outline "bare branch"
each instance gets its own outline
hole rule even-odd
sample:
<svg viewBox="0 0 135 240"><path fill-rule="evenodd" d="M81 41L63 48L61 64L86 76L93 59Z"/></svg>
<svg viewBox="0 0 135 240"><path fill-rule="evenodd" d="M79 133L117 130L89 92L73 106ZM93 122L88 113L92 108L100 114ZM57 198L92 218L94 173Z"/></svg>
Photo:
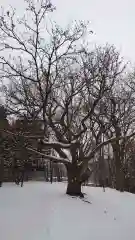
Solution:
<svg viewBox="0 0 135 240"><path fill-rule="evenodd" d="M130 135L128 136L121 136L118 138L115 137L108 140L104 142L103 142L97 146L96 147L96 148L91 151L84 159L85 161L89 161L90 159L94 157L95 153L96 153L104 146L110 144L108 143L112 143L118 140L120 140L125 139L126 141L131 138L135 136L135 132Z"/></svg>
<svg viewBox="0 0 135 240"><path fill-rule="evenodd" d="M59 162L64 164L68 164L70 163L66 160L62 158L49 155L47 155L43 153L37 151L37 150L27 147L26 149L35 153L46 158L47 159L48 159L53 162L59 163Z"/></svg>

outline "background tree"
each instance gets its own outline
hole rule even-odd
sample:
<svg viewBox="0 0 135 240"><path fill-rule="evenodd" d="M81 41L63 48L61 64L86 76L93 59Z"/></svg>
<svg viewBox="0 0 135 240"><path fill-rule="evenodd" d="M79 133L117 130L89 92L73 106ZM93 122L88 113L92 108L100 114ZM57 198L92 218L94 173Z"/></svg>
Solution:
<svg viewBox="0 0 135 240"><path fill-rule="evenodd" d="M0 146L0 186L2 186L3 179L4 175L4 164L7 162L8 158L8 157L7 156L10 154L8 154L8 150L7 148L6 153L5 155L5 146L7 143L7 139L5 139L3 133L0 132L0 143L1 141ZM7 118L7 109L3 106L5 105L0 105L0 129L8 129L9 125ZM6 154L8 155L6 156Z"/></svg>

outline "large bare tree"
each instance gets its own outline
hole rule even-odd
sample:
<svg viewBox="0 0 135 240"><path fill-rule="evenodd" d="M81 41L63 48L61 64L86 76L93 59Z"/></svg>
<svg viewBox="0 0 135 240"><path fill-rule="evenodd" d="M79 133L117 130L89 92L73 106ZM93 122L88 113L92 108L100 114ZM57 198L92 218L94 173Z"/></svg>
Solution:
<svg viewBox="0 0 135 240"><path fill-rule="evenodd" d="M104 142L93 142L91 127L92 120L95 115L99 115L99 106L102 99L111 92L114 82L117 82L122 74L124 68L119 55L114 47L107 46L103 48L98 48L91 51L83 44L82 38L87 32L87 27L83 22L73 24L65 29L63 29L55 24L51 24L47 25L47 15L55 9L49 0L40 0L36 2L30 0L26 0L26 10L23 18L18 19L15 10L3 11L0 18L0 76L3 81L3 85L7 107L9 112L17 116L22 115L33 120L38 119L42 120L43 126L43 141L39 139L40 151L27 146L27 150L32 151L54 162L60 162L66 165L68 177L68 182L67 193L71 195L82 195L81 190L81 184L85 178L84 175L87 171L89 162L93 159L94 155L105 145L116 140L115 137ZM45 147L50 147L54 150L55 155L47 155L43 152ZM51 134L49 141L45 140L46 133L48 130ZM5 79L10 84L4 84Z"/></svg>
<svg viewBox="0 0 135 240"><path fill-rule="evenodd" d="M93 141L92 123L96 115L99 116L100 110L100 103L103 98L110 93L114 84L118 79L123 70L120 59L118 58L118 54L113 47L108 46L105 48L98 48L91 52L85 49L79 54L78 58L65 60L65 67L59 76L59 88L52 93L46 114L46 121L50 127L52 132L52 138L50 143L43 141L43 145L52 147L58 155L58 160L64 163L67 167L68 183L67 193L71 195L81 195L81 185L88 168L89 163L100 148L108 143L108 141L104 142L100 141ZM67 64L68 60L70 64Z"/></svg>

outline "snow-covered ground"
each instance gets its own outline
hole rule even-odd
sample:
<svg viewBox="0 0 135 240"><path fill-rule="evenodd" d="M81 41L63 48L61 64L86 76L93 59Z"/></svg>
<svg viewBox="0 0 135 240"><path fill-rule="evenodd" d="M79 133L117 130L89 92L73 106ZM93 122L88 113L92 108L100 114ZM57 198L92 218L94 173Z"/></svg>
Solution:
<svg viewBox="0 0 135 240"><path fill-rule="evenodd" d="M33 182L29 183L25 183L23 188L16 186L13 184L4 184L2 188L0 188L0 240L135 240L135 195L127 193L120 193L114 190L108 189L104 192L101 188L97 188L87 187L82 190L87 193L86 198L92 203L85 202L80 199L71 198L65 194L66 184L62 184L55 183L53 184L37 182Z"/></svg>

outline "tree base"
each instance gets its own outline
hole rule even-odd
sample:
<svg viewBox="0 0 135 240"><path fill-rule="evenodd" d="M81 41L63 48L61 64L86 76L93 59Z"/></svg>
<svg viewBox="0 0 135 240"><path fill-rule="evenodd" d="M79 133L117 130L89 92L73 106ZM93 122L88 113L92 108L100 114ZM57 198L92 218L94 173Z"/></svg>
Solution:
<svg viewBox="0 0 135 240"><path fill-rule="evenodd" d="M124 192L124 188L116 187L116 189L117 191Z"/></svg>
<svg viewBox="0 0 135 240"><path fill-rule="evenodd" d="M75 193L77 194L73 193L66 192L66 194L73 197L77 197L84 198L84 194L82 193L77 193L79 194Z"/></svg>
<svg viewBox="0 0 135 240"><path fill-rule="evenodd" d="M84 198L84 195L81 191L81 184L76 182L72 183L68 183L66 194L72 196L83 198Z"/></svg>

